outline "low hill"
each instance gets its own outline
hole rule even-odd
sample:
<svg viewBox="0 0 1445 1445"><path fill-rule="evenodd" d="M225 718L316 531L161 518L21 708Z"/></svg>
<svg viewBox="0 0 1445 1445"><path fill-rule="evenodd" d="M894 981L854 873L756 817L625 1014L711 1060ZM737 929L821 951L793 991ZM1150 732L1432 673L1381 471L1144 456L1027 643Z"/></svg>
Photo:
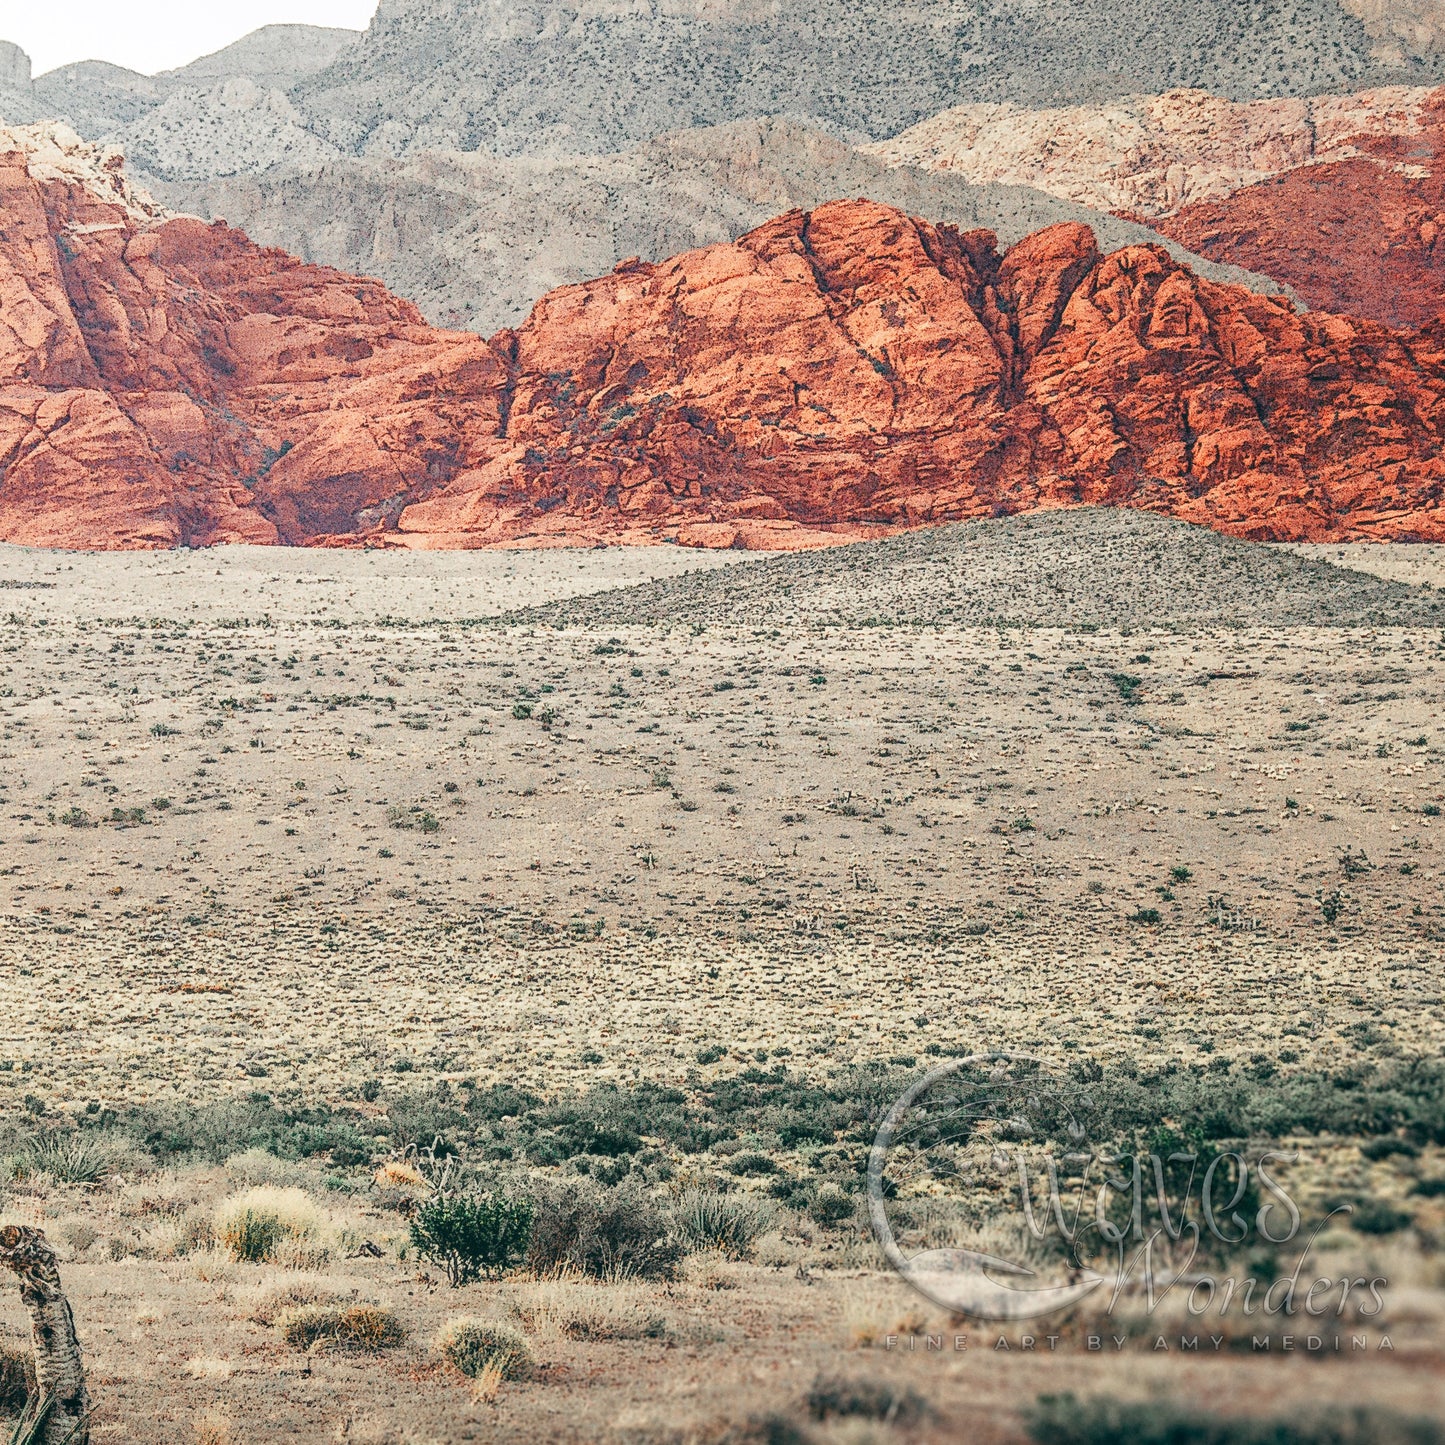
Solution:
<svg viewBox="0 0 1445 1445"><path fill-rule="evenodd" d="M1083 508L929 528L870 542L754 561L571 599L512 614L508 620L562 627L684 626L841 627L1025 626L1082 629L1209 625L1278 627L1439 625L1445 618L1445 600L1429 588L1406 586L1328 563L1234 539L1169 518L1122 510Z"/></svg>

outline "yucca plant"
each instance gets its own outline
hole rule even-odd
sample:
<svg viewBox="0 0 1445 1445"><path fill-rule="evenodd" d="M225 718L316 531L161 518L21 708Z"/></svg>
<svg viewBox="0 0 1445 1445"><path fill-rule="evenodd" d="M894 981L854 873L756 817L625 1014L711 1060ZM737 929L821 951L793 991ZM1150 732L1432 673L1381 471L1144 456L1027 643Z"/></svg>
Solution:
<svg viewBox="0 0 1445 1445"><path fill-rule="evenodd" d="M45 1397L33 1396L11 1432L10 1445L82 1445L88 1438L88 1415L82 1416L64 1433L56 1434L52 1426L55 1398L53 1394Z"/></svg>
<svg viewBox="0 0 1445 1445"><path fill-rule="evenodd" d="M89 1185L101 1183L117 1169L128 1153L127 1142L108 1134L78 1131L70 1133L50 1133L34 1140L20 1158L27 1173L45 1174L62 1183Z"/></svg>
<svg viewBox="0 0 1445 1445"><path fill-rule="evenodd" d="M771 1228L776 1216L775 1209L769 1201L742 1194L720 1194L696 1186L681 1192L673 1205L673 1216L678 1233L693 1247L717 1249L730 1258L743 1259L749 1255L757 1238Z"/></svg>

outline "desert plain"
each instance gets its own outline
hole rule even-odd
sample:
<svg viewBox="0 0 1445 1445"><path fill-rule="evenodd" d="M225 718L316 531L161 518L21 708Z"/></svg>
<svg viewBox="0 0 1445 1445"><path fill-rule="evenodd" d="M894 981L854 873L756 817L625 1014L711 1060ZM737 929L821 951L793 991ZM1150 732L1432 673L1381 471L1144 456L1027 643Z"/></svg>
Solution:
<svg viewBox="0 0 1445 1445"><path fill-rule="evenodd" d="M1445 1310L1440 1140L1371 1148L1326 1127L1303 1142L1302 1187L1389 1201L1394 1227L1332 1233L1326 1248L1399 1284L1365 1352L1086 1351L1083 1323L1065 1321L1056 1348L997 1350L998 1328L946 1320L890 1275L858 1212L827 1221L808 1214L819 1187L857 1197L859 1150L755 1128L698 1150L659 1140L546 1166L668 1193L705 1187L756 1200L762 1225L746 1250L692 1252L671 1281L495 1279L452 1290L409 1249L402 1206L434 1111L503 1087L549 1103L659 1086L691 1099L744 1084L805 1087L868 1068L900 1083L939 1058L1002 1049L1138 1075L1349 1077L1351 1089L1440 1058L1445 1032L1440 840L1445 792L1445 547L1251 545L1150 515L1089 509L962 525L794 556L647 548L431 553L244 548L93 555L0 548L0 1106L8 1132L3 1214L54 1236L91 1366L97 1440L175 1442L546 1440L1022 1440L1022 1411L1040 1394L1076 1391L1274 1411L1369 1402L1438 1417ZM238 1189L306 1189L330 1240L309 1259L246 1264L186 1227ZM163 1146L163 1130L232 1100L287 1120L342 1119L375 1145L350 1151ZM441 1367L426 1342L455 1313L515 1318L531 1336L539 1368L488 1396ZM273 1327L280 1303L362 1298L395 1310L408 1342L374 1354L293 1347ZM91 1182L48 1175L25 1150L102 1120L121 1153ZM889 1381L910 1404L878 1420L806 1403L821 1381ZM534 1154L469 1154L481 1177L531 1167ZM967 1350L884 1348L931 1329ZM18 1341L24 1314L6 1295L0 1323Z"/></svg>

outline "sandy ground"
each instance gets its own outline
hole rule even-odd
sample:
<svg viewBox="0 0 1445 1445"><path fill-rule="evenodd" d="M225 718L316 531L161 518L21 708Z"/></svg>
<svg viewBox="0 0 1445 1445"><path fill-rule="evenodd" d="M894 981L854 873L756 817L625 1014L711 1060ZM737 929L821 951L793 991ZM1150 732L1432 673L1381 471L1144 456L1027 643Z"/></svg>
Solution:
<svg viewBox="0 0 1445 1445"><path fill-rule="evenodd" d="M331 1102L401 1061L417 1078L524 1081L548 1090L602 1079L681 1079L711 1044L722 1072L766 1049L807 1071L853 1060L1000 1046L1186 1062L1291 1043L1322 1068L1357 1058L1362 1023L1397 1056L1438 1056L1445 1034L1439 841L1445 797L1441 625L1259 625L1245 578L1233 616L1148 623L1061 625L768 625L766 597L738 621L680 572L749 565L748 557L664 549L452 555L266 551L87 556L0 549L0 1072L2 1107L59 1117L97 1104L205 1098L260 1086ZM108 1439L191 1440L212 1404L237 1422L235 1440L665 1439L664 1427L796 1399L820 1369L903 1371L940 1403L936 1438L1017 1439L1014 1405L1040 1391L1117 1384L1120 1369L1085 1356L862 1359L846 1347L841 1277L809 1285L786 1267L739 1266L738 1288L704 1300L684 1290L667 1308L720 1321L721 1340L556 1345L552 1374L478 1407L421 1352L376 1364L320 1359L309 1374L232 1305L246 1266L203 1278L185 1261L104 1262L88 1254L73 1275L99 1358ZM1366 1396L1426 1407L1438 1382L1438 1352L1317 1367L1298 1361L1144 1360L1126 1372L1130 1388L1237 1401ZM1439 549L1322 549L1331 597L1349 597L1362 571L1413 582L1445 580ZM672 616L629 623L624 599L599 623L498 615L662 577ZM423 1341L450 1300L380 1263L357 1268L358 1288L396 1300ZM903 587L881 564L839 584L870 619ZM84 1212L100 1203L13 1198L10 1209ZM1108 601L1111 579L1083 551L1070 564Z"/></svg>
<svg viewBox="0 0 1445 1445"><path fill-rule="evenodd" d="M760 637L746 631L465 626L432 621L433 591L382 627L319 599L324 619L258 621L248 598L240 615L178 624L215 573L209 557L173 558L147 612L107 621L66 588L23 594L0 630L1 906L8 913L5 1054L30 1066L22 1084L74 1102L155 1086L194 1094L259 1062L321 1089L366 1053L410 1053L430 1067L553 1073L600 1047L608 1069L676 1069L702 1042L859 1053L929 1017L924 1037L953 1044L980 1031L949 999L965 967L978 1000L1022 1012L1009 1033L1035 1036L1033 1001L1081 968L1188 982L1202 953L1239 961L1261 986L1237 995L1242 1029L1349 992L1323 980L1367 978L1381 949L1397 952L1402 1028L1433 1028L1441 913L1437 844L1444 798L1439 637L1410 629L1207 629L1158 633L866 628ZM371 567L372 558L327 554L309 561L319 577ZM1082 1005L1074 1024L1102 1040L1113 1000ZM1164 1046L1202 1032L1180 1016ZM54 1050L54 1026L84 1057ZM155 558L133 561L154 582Z"/></svg>
<svg viewBox="0 0 1445 1445"><path fill-rule="evenodd" d="M465 552L335 551L236 546L201 551L84 553L40 550L0 544L0 601L43 601L71 619L166 616L187 622L269 617L280 622L389 618L466 620L613 587L731 565L755 554L674 547L516 550Z"/></svg>
<svg viewBox="0 0 1445 1445"><path fill-rule="evenodd" d="M1282 551L1385 578L1417 585L1445 586L1445 546L1430 544L1387 546L1365 543L1350 544L1290 544L1280 547Z"/></svg>
<svg viewBox="0 0 1445 1445"><path fill-rule="evenodd" d="M1437 1344L1419 1323L1393 1327L1390 1350L1372 1329L1363 1348L1313 1358L1300 1346L1292 1353L1180 1348L1181 1331L1145 1333L1106 1353L1089 1350L1084 1327L1067 1323L1039 1331L1025 1349L1020 1328L964 1327L928 1313L898 1281L855 1267L828 1268L826 1254L814 1248L810 1266L713 1265L711 1281L640 1287L641 1315L663 1323L659 1338L586 1341L543 1335L533 1344L539 1367L533 1379L508 1385L495 1401L475 1401L468 1383L438 1366L429 1346L442 1321L459 1314L506 1320L538 1290L528 1282L472 1285L454 1292L427 1275L388 1264L350 1263L312 1279L315 1284L392 1307L410 1330L407 1344L377 1357L291 1350L252 1314L283 1272L204 1260L74 1265L66 1271L83 1313L103 1408L92 1435L102 1441L368 1442L548 1441L648 1445L687 1441L765 1441L767 1434L724 1433L771 1413L812 1426L804 1401L819 1378L911 1387L928 1405L932 1416L905 1430L848 1419L815 1430L819 1444L936 1445L965 1438L993 1445L1020 1440L1019 1410L1042 1393L1108 1393L1130 1399L1166 1399L1210 1412L1301 1415L1380 1399L1414 1415L1439 1411Z"/></svg>

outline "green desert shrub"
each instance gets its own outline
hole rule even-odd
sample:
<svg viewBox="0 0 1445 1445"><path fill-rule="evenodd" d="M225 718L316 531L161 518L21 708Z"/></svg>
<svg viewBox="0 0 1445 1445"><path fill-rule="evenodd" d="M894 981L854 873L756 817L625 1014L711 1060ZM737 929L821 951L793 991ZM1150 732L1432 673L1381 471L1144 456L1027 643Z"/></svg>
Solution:
<svg viewBox="0 0 1445 1445"><path fill-rule="evenodd" d="M420 1206L410 1228L411 1242L421 1257L443 1269L454 1288L485 1276L494 1277L523 1258L532 1233L534 1210L532 1200L493 1193L434 1197Z"/></svg>
<svg viewBox="0 0 1445 1445"><path fill-rule="evenodd" d="M671 1279L686 1251L666 1213L637 1184L627 1183L609 1190L585 1179L539 1189L536 1199L536 1217L527 1256L528 1267L542 1278L570 1272L600 1278L630 1277Z"/></svg>
<svg viewBox="0 0 1445 1445"><path fill-rule="evenodd" d="M1325 1413L1254 1417L1229 1417L1215 1411L1165 1401L1123 1402L1107 1397L1081 1401L1070 1395L1043 1396L1025 1418L1029 1434L1040 1445L1208 1445L1443 1445L1445 1428L1424 1417L1406 1416L1376 1407L1337 1408Z"/></svg>
<svg viewBox="0 0 1445 1445"><path fill-rule="evenodd" d="M1412 1216L1386 1200L1374 1198L1367 1198L1356 1202L1348 1221L1355 1230L1369 1235L1385 1235L1397 1232L1412 1224Z"/></svg>
<svg viewBox="0 0 1445 1445"><path fill-rule="evenodd" d="M490 1369L496 1371L502 1379L520 1379L530 1372L533 1362L530 1346L521 1331L506 1322L475 1317L457 1317L446 1322L437 1336L435 1349L454 1368L467 1377L475 1379Z"/></svg>

